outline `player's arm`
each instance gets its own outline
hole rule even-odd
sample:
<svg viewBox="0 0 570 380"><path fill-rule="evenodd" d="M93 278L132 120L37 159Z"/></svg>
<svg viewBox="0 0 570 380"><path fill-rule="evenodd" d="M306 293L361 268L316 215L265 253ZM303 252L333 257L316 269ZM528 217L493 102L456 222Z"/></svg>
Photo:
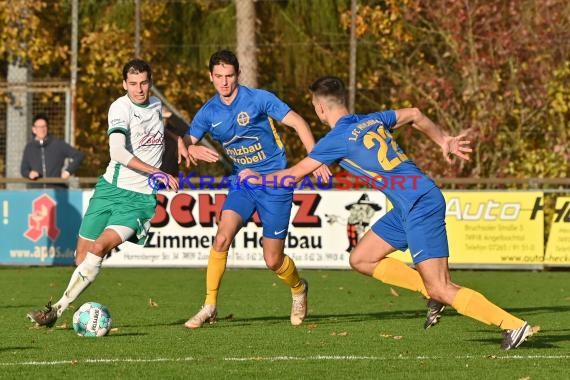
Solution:
<svg viewBox="0 0 570 380"><path fill-rule="evenodd" d="M116 131L109 134L110 155L111 159L131 169L150 174L155 173L160 171L160 169L148 164L137 157L126 149L126 135L121 131ZM166 173L165 174L170 178L167 184L169 188L177 192L178 188L178 178Z"/></svg>
<svg viewBox="0 0 570 380"><path fill-rule="evenodd" d="M199 140L195 137L191 135L185 135L184 138L183 143L188 154L190 161L196 166L199 160L212 163L219 161L219 154L214 150L202 145L198 145Z"/></svg>
<svg viewBox="0 0 570 380"><path fill-rule="evenodd" d="M240 181L247 182L254 184L267 184L276 185L280 187L289 187L293 186L308 174L312 173L320 167L324 166L321 162L309 157L305 157L305 158L293 166L270 174L262 175L257 172L250 169L244 169L239 174Z"/></svg>
<svg viewBox="0 0 570 380"><path fill-rule="evenodd" d="M281 122L295 130L308 153L310 153L315 145L315 141L309 126L307 122L297 113L291 109L286 115ZM316 177L320 177L324 183L327 183L332 174L330 170L325 164L316 168L313 174Z"/></svg>
<svg viewBox="0 0 570 380"><path fill-rule="evenodd" d="M406 108L395 110L396 122L394 130L404 125L409 124L426 135L441 147L445 160L451 162L450 154L453 154L465 160L470 160L468 153L473 151L469 146L470 140L465 140L466 132L457 136L451 136L439 126L426 116L417 108Z"/></svg>

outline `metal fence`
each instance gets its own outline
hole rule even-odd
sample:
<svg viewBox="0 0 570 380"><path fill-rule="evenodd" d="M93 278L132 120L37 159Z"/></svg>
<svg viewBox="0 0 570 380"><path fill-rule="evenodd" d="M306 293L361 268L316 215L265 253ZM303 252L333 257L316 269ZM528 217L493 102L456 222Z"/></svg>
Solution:
<svg viewBox="0 0 570 380"><path fill-rule="evenodd" d="M24 147L32 138L31 128L33 116L38 113L43 113L48 116L50 124L49 133L68 142L72 141L71 118L71 90L69 82L0 82L0 132L0 174L4 177L19 177L19 169Z"/></svg>

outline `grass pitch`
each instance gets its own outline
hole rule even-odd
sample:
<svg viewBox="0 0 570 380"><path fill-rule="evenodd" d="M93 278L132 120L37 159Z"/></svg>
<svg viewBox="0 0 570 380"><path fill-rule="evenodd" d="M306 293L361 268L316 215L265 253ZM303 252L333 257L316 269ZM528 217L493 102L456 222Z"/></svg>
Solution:
<svg viewBox="0 0 570 380"><path fill-rule="evenodd" d="M76 336L71 326L73 309L66 311L53 329L33 327L25 316L28 310L42 306L52 296L56 301L67 284L72 267L47 267L43 268L0 268L0 328L2 332L0 347L0 378L30 379L77 378L150 379L269 379L439 379L443 377L451 379L570 379L570 272L453 271L454 282L474 288L496 303L542 329L518 349L506 352L500 349L501 334L499 330L462 316L448 307L439 325L424 332L425 301L418 294L390 287L351 271L305 270L299 273L310 281L309 316L303 325L294 327L289 324L290 296L288 289L268 270L227 270L219 298L219 322L193 331L185 329L182 324L199 309L204 297L205 271L201 269L130 269L104 268L96 281L75 303L76 307L87 301L97 301L109 307L113 320L113 329L109 336L101 338L84 338Z"/></svg>

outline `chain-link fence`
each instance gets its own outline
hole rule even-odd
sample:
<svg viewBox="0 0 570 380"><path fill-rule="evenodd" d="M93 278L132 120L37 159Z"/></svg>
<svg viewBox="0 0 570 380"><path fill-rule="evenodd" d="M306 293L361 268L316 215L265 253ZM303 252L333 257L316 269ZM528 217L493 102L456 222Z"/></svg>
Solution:
<svg viewBox="0 0 570 380"><path fill-rule="evenodd" d="M67 142L71 142L71 92L69 83L65 82L0 82L0 136L0 173L4 177L20 177L20 163L25 145L33 138L31 130L33 115L40 113L46 114L49 119L49 133Z"/></svg>

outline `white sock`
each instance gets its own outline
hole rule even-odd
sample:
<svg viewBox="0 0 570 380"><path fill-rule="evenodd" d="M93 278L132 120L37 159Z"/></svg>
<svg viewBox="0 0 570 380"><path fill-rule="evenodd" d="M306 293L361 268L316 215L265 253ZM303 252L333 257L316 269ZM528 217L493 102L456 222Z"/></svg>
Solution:
<svg viewBox="0 0 570 380"><path fill-rule="evenodd" d="M69 304L73 302L96 278L100 270L101 264L103 259L90 252L88 252L83 262L77 266L70 279L68 286L60 300L59 300L52 306L58 309L58 317L68 308Z"/></svg>

